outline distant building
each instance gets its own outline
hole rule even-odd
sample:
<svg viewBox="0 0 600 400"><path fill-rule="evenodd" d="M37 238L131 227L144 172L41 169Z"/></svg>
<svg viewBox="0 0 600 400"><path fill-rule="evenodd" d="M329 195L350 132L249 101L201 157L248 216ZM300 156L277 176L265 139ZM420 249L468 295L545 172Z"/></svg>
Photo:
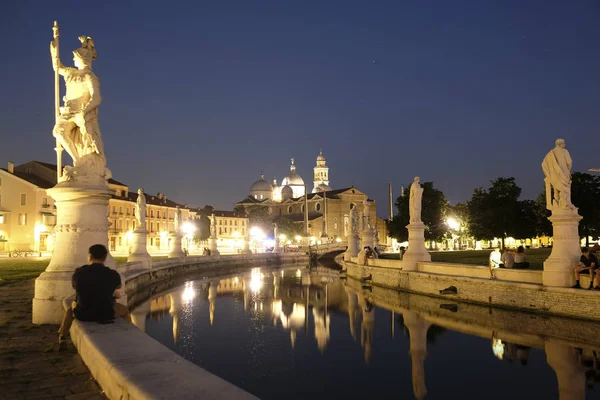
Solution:
<svg viewBox="0 0 600 400"><path fill-rule="evenodd" d="M30 250L38 252L52 252L54 247L54 227L56 223L56 208L53 200L45 191L56 184L56 165L38 161L31 161L17 166L10 162L7 169L0 168L0 252L7 252L17 250ZM136 227L135 206L138 194L136 190L129 192L129 186L111 178L108 182L109 188L115 192L109 201L108 232L110 251L116 254L128 255L133 231ZM196 216L185 204L180 204L168 199L165 194L159 193L154 196L146 193L147 209L146 229L148 230L148 251L153 254L169 251L171 239L174 232L174 219L177 205L181 208L182 223Z"/></svg>

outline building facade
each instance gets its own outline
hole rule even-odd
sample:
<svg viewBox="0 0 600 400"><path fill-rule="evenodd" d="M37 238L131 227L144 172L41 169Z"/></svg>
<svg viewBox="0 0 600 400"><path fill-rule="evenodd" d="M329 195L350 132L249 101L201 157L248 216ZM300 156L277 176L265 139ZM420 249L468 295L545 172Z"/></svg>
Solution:
<svg viewBox="0 0 600 400"><path fill-rule="evenodd" d="M56 165L38 161L32 161L16 166L10 162L7 169L0 168L0 252L13 252L17 250L24 250L42 253L49 253L53 251L54 241L54 227L56 223L56 209L53 199L45 192L56 184ZM168 253L175 229L174 222L178 206L181 210L183 231L185 231L185 222L195 217L195 213L185 204L180 204L168 199L165 194L159 193L155 196L145 193L147 205L146 226L148 233L148 251L152 254ZM136 225L135 207L138 195L137 190L131 193L127 184L111 179L107 183L114 192L109 202L109 250L116 255L128 255Z"/></svg>

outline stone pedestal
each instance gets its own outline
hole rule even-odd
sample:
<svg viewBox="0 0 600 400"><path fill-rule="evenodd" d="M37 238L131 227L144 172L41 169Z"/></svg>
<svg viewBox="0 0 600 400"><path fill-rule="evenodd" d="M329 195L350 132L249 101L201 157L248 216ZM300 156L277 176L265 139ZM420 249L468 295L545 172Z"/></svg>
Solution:
<svg viewBox="0 0 600 400"><path fill-rule="evenodd" d="M428 252L425 246L424 234L425 226L422 222L417 223L412 223L407 225L408 233L408 248L402 259L402 269L406 271L413 271L417 270L417 262L424 261L431 261L431 256Z"/></svg>
<svg viewBox="0 0 600 400"><path fill-rule="evenodd" d="M242 254L252 254L252 252L250 248L250 241L248 237L246 237L243 242Z"/></svg>
<svg viewBox="0 0 600 400"><path fill-rule="evenodd" d="M373 239L373 231L369 228L365 228L361 234L360 245L358 253L359 263L361 263L364 258L365 252L364 248L367 246L370 246L372 250L374 246Z"/></svg>
<svg viewBox="0 0 600 400"><path fill-rule="evenodd" d="M182 249L182 236L178 233L177 232L173 238L171 247L170 252L168 255L168 258L180 258L185 256L184 253Z"/></svg>
<svg viewBox="0 0 600 400"><path fill-rule="evenodd" d="M132 248L131 252L128 257L128 262L142 262L144 269L152 269L152 259L150 255L147 250L147 231L144 227L136 229L133 233L132 244Z"/></svg>
<svg viewBox="0 0 600 400"><path fill-rule="evenodd" d="M90 246L100 244L108 247L108 203L113 192L106 186L95 187L70 185L68 181L64 182L46 191L54 200L57 208L56 235L53 256L47 268L35 281L35 292L33 301L32 320L34 324L60 324L64 313L61 301L74 294L71 281L72 275L75 269L88 263L88 251ZM116 263L110 253L104 265L116 270Z"/></svg>
<svg viewBox="0 0 600 400"><path fill-rule="evenodd" d="M209 247L211 254L211 256L219 256L220 254L220 253L217 246L217 238L212 237L208 239L209 243Z"/></svg>
<svg viewBox="0 0 600 400"><path fill-rule="evenodd" d="M276 235L274 239L274 244L273 253L279 253L280 251L280 241L278 237Z"/></svg>
<svg viewBox="0 0 600 400"><path fill-rule="evenodd" d="M357 235L351 233L348 237L348 246L346 251L344 254L344 261L348 262L351 261L351 257L356 257L358 254L359 250L358 245L359 247L359 239Z"/></svg>
<svg viewBox="0 0 600 400"><path fill-rule="evenodd" d="M585 374L577 358L575 349L564 344L551 341L547 341L545 347L547 362L555 371L557 378L559 397L560 400L585 400L586 396L586 379Z"/></svg>
<svg viewBox="0 0 600 400"><path fill-rule="evenodd" d="M553 247L549 258L544 262L543 273L543 285L547 286L564 287L571 287L574 283L574 277L573 268L578 263L581 256L580 240L578 232L578 225L582 217L577 213L577 209L554 209L549 219L552 223L553 227Z"/></svg>

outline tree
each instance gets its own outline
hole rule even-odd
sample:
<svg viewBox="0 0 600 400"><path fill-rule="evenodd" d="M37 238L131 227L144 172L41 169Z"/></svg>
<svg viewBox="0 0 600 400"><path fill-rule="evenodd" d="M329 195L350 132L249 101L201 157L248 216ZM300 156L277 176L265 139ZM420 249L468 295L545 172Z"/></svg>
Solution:
<svg viewBox="0 0 600 400"><path fill-rule="evenodd" d="M249 227L257 227L267 234L273 229L271 217L269 213L269 208L266 206L257 205L247 209L247 215L249 219Z"/></svg>
<svg viewBox="0 0 600 400"><path fill-rule="evenodd" d="M448 207L448 202L443 192L435 188L433 182L423 182L423 188L422 211L421 213L423 222L426 226L425 233L425 240L438 240L442 239L448 230L445 219L446 211ZM409 203L410 191L407 187L396 200L396 206L399 211L397 215L387 224L390 236L402 242L408 240L408 232L406 228L410 221L409 212Z"/></svg>
<svg viewBox="0 0 600 400"><path fill-rule="evenodd" d="M247 216L247 212L246 208L242 205L236 205L233 210L234 214L235 214L240 217L245 217Z"/></svg>
<svg viewBox="0 0 600 400"><path fill-rule="evenodd" d="M194 220L190 221L196 228L194 235L194 240L207 240L210 236L210 219L205 215L201 214L199 219Z"/></svg>
<svg viewBox="0 0 600 400"><path fill-rule="evenodd" d="M514 177L506 178L501 177L492 181L492 185L488 192L482 188L477 188L468 204L470 219L470 230L476 239L491 240L495 238L501 238L503 249L505 244L505 237L514 235L517 223L518 203L518 199L521 193L521 189L516 185Z"/></svg>
<svg viewBox="0 0 600 400"><path fill-rule="evenodd" d="M295 222L285 217L281 217L276 223L279 233L285 235L288 239L292 240L295 236L303 234L303 224Z"/></svg>
<svg viewBox="0 0 600 400"><path fill-rule="evenodd" d="M579 236L586 238L586 246L589 246L589 236L598 237L600 234L600 177L585 173L574 172L572 175L571 194L571 198L572 202L578 209L579 214L583 217L579 224Z"/></svg>
<svg viewBox="0 0 600 400"><path fill-rule="evenodd" d="M539 201L529 200L522 200L517 202L517 216L516 221L512 235L517 238L533 238L544 234L544 225L545 227L544 219L547 219L544 211L545 207L541 207Z"/></svg>

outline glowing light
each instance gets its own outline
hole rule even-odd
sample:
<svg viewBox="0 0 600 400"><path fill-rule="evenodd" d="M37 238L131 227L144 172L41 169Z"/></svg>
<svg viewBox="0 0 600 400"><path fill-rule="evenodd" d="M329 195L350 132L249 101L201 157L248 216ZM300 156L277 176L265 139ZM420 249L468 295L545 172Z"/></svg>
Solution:
<svg viewBox="0 0 600 400"><path fill-rule="evenodd" d="M296 235L295 238L296 241L299 242L301 241L302 237L300 235Z"/></svg>
<svg viewBox="0 0 600 400"><path fill-rule="evenodd" d="M165 238L167 237L168 233L165 231L161 231L159 235L160 235L160 237L164 239Z"/></svg>
<svg viewBox="0 0 600 400"><path fill-rule="evenodd" d="M459 230L460 226L460 223L454 218L451 217L447 219L446 223L450 229L455 230Z"/></svg>
<svg viewBox="0 0 600 400"><path fill-rule="evenodd" d="M196 293L193 286L193 282L187 282L183 291L182 296L182 301L184 304L188 304L195 298L196 294Z"/></svg>
<svg viewBox="0 0 600 400"><path fill-rule="evenodd" d="M34 230L35 235L39 235L41 232L45 232L47 230L45 225L37 224L36 223Z"/></svg>
<svg viewBox="0 0 600 400"><path fill-rule="evenodd" d="M265 235L263 231L258 227L252 227L250 230L250 235L257 239L261 239L265 237Z"/></svg>
<svg viewBox="0 0 600 400"><path fill-rule="evenodd" d="M251 272L250 288L253 293L258 293L260 290L262 286L262 279L261 274L259 269L253 269Z"/></svg>
<svg viewBox="0 0 600 400"><path fill-rule="evenodd" d="M191 237L196 230L196 227L192 224L190 222L186 222L182 224L181 229L186 235L186 236Z"/></svg>
<svg viewBox="0 0 600 400"><path fill-rule="evenodd" d="M289 239L286 243L287 245L291 245L292 243L291 239L290 241Z"/></svg>
<svg viewBox="0 0 600 400"><path fill-rule="evenodd" d="M269 248L270 247L274 247L275 243L275 242L276 241L268 239L270 240L264 240L263 242L264 246L265 246Z"/></svg>
<svg viewBox="0 0 600 400"><path fill-rule="evenodd" d="M336 237L336 242L339 243L341 242L341 238L339 236L337 239Z"/></svg>
<svg viewBox="0 0 600 400"><path fill-rule="evenodd" d="M131 231L126 232L125 236L127 240L132 240L133 236L133 231L129 230Z"/></svg>
<svg viewBox="0 0 600 400"><path fill-rule="evenodd" d="M287 238L285 234L283 234L279 235L279 237L280 241L285 242Z"/></svg>
<svg viewBox="0 0 600 400"><path fill-rule="evenodd" d="M300 278L302 275L302 273L300 269L297 269L296 273L296 277Z"/></svg>
<svg viewBox="0 0 600 400"><path fill-rule="evenodd" d="M504 346L501 340L499 339L494 338L492 342L492 347L494 355L499 359L502 360L504 355Z"/></svg>
<svg viewBox="0 0 600 400"><path fill-rule="evenodd" d="M233 236L234 238L238 238L240 236L239 232L235 231L233 234Z"/></svg>

